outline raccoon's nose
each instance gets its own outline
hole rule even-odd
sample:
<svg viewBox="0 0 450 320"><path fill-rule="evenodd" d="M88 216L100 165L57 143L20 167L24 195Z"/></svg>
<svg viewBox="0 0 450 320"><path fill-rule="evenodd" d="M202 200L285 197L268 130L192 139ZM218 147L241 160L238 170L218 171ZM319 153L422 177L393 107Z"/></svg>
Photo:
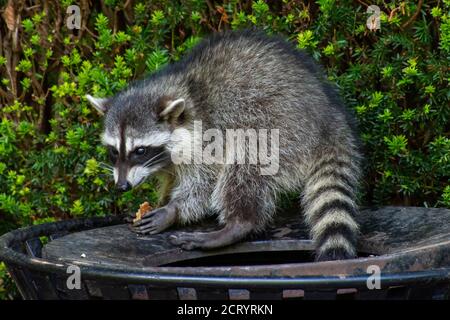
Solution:
<svg viewBox="0 0 450 320"><path fill-rule="evenodd" d="M126 183L121 183L117 184L118 191L119 190L123 192L130 190L132 187L132 185L128 182L124 182Z"/></svg>

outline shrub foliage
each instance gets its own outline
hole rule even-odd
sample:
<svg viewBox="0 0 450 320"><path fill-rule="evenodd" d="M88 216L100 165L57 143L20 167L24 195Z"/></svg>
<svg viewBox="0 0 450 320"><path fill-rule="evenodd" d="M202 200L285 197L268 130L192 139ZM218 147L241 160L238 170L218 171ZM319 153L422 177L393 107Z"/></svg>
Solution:
<svg viewBox="0 0 450 320"><path fill-rule="evenodd" d="M156 192L151 181L138 190L117 194L107 171L103 166L106 151L99 144L100 118L88 104L84 95L109 96L126 86L129 82L180 58L206 34L217 31L257 26L269 33L282 33L300 49L309 51L325 68L331 81L338 85L347 104L356 114L367 159L363 192L363 204L394 204L450 207L449 73L450 67L450 1L345 1L325 0L309 1L287 0L279 1L247 0L211 1L195 0L166 1L110 0L91 1L59 0L0 0L1 13L0 26L0 234L16 227L72 217L102 215L131 209L144 199L154 199ZM66 9L75 3L81 10L81 30L70 30L65 23L69 17ZM366 23L373 13L366 13L369 4L380 7L380 30L369 30ZM4 272L4 265L0 265L0 298L12 297L11 285Z"/></svg>

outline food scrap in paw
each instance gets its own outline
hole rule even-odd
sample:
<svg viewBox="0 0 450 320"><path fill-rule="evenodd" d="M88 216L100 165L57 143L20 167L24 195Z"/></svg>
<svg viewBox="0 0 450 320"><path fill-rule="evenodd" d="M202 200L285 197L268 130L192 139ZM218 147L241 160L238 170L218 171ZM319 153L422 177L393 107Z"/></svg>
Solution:
<svg viewBox="0 0 450 320"><path fill-rule="evenodd" d="M145 202L141 204L138 211L136 213L136 217L137 218L133 219L133 223L135 223L143 218L144 215L152 210L152 208L148 202Z"/></svg>

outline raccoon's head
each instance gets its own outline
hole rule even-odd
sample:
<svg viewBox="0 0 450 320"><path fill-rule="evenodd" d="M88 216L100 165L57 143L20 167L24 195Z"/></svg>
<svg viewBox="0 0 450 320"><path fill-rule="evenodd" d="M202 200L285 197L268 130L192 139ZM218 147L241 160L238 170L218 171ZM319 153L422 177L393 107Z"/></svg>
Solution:
<svg viewBox="0 0 450 320"><path fill-rule="evenodd" d="M116 186L120 191L126 191L141 184L150 175L172 164L169 147L174 127L184 121L185 103L184 98L167 96L153 97L146 95L141 95L136 91L129 90L110 98L95 98L89 95L85 96L88 100L104 117L104 131L102 135L102 142L108 149L110 160L113 166L113 173Z"/></svg>

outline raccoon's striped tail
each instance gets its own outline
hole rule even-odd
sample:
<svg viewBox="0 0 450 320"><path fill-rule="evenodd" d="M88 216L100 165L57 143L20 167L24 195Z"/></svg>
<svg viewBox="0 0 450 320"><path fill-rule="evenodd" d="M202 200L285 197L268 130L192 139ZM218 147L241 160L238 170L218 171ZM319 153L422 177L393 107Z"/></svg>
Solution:
<svg viewBox="0 0 450 320"><path fill-rule="evenodd" d="M302 204L304 209L306 221L310 227L311 236L316 245L316 261L346 259L356 257L356 244L358 232L358 225L353 218L357 212L356 191L359 178L359 160L358 155L352 156L336 155L336 153L328 153L315 163L311 169L305 184L302 196Z"/></svg>

